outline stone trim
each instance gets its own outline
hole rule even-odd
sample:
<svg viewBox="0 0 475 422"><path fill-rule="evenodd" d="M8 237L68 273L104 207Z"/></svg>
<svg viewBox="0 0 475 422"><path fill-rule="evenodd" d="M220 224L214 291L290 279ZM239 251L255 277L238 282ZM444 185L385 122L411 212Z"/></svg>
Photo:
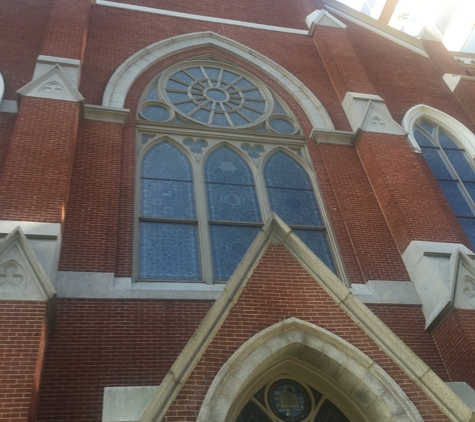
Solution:
<svg viewBox="0 0 475 422"><path fill-rule="evenodd" d="M129 109L117 108L87 104L85 104L83 110L83 115L84 119L89 120L105 122L110 123L116 123L123 124L127 123L130 111Z"/></svg>
<svg viewBox="0 0 475 422"><path fill-rule="evenodd" d="M296 318L289 318L262 331L243 344L221 368L210 387L201 407L197 422L222 422L226 420L233 405L243 394L247 395L249 389L263 368L273 368L285 357L304 363L312 377L323 377L327 382L336 384L341 392L359 405L351 412L355 421L365 421L372 417L378 422L389 421L403 416L405 421L423 421L418 411L397 383L377 364L354 346L328 331L322 328Z"/></svg>
<svg viewBox="0 0 475 422"><path fill-rule="evenodd" d="M364 304L387 304L410 305L422 305L416 290L412 282L375 280L370 280L365 284L353 284L349 290L358 297Z"/></svg>
<svg viewBox="0 0 475 422"><path fill-rule="evenodd" d="M349 92L347 92L342 103L343 108L346 114L352 128L356 132L359 130L363 131L399 135L406 135L407 133L398 123L394 121L383 99L377 95Z"/></svg>
<svg viewBox="0 0 475 422"><path fill-rule="evenodd" d="M451 91L454 92L460 81L461 80L475 81L475 77L468 76L464 75L450 74L444 74L443 77L444 82L445 82Z"/></svg>
<svg viewBox="0 0 475 422"><path fill-rule="evenodd" d="M347 145L351 146L355 144L355 133L350 131L337 131L339 130L331 131L317 129L313 129L310 135L310 138L319 144L324 143L340 145Z"/></svg>
<svg viewBox="0 0 475 422"><path fill-rule="evenodd" d="M315 30L316 26L325 26L344 29L347 27L344 23L340 21L332 15L327 11L322 9L321 11L317 9L306 17L306 22L309 27L309 35L312 36Z"/></svg>
<svg viewBox="0 0 475 422"><path fill-rule="evenodd" d="M350 317L410 378L452 421L475 421L475 416L470 408L407 346L378 318L357 298L349 290L303 243L275 213L267 222L256 238L218 299L208 313L163 380L160 387L140 418L140 422L160 422L171 405L228 315L240 295L252 273L271 242L281 241L288 250L326 292Z"/></svg>
<svg viewBox="0 0 475 422"><path fill-rule="evenodd" d="M451 309L475 309L475 254L463 245L437 242L412 241L403 253L402 257L413 282L421 302L426 321L426 329L431 331L439 324Z"/></svg>
<svg viewBox="0 0 475 422"><path fill-rule="evenodd" d="M5 89L5 85L3 77L1 73L0 74L0 103L2 103L3 98Z"/></svg>
<svg viewBox="0 0 475 422"><path fill-rule="evenodd" d="M17 101L4 99L0 101L0 112L13 113L18 113L18 105Z"/></svg>
<svg viewBox="0 0 475 422"><path fill-rule="evenodd" d="M50 280L29 244L28 240L19 226L0 242L0 301L10 301L14 300L23 301L47 301L56 295L54 288Z"/></svg>
<svg viewBox="0 0 475 422"><path fill-rule="evenodd" d="M37 61L34 72L33 79L34 80L39 77L47 71L54 67L56 64L60 65L65 72L68 77L77 89L79 87L81 72L81 62L80 60L49 56L39 55Z"/></svg>
<svg viewBox="0 0 475 422"><path fill-rule="evenodd" d="M400 45L405 47L425 57L429 57L425 51L422 41L400 31L382 22L372 18L335 0L323 0L326 9L333 14L348 20Z"/></svg>
<svg viewBox="0 0 475 422"><path fill-rule="evenodd" d="M458 140L462 143L466 151L472 159L475 159L475 135L463 124L451 116L439 110L423 104L420 104L413 107L407 111L401 123L401 124L408 133L407 138L409 144L414 152L418 153L422 152L413 134L415 124L424 118L440 126L453 135Z"/></svg>
<svg viewBox="0 0 475 422"><path fill-rule="evenodd" d="M422 40L435 41L443 41L443 37L441 34L429 29L430 28L424 27L423 27L421 31L419 33L417 37L418 38Z"/></svg>
<svg viewBox="0 0 475 422"><path fill-rule="evenodd" d="M298 29L290 28L247 22L229 19L209 17L210 16L191 14L185 13L136 5L116 2L105 0L92 0L93 4L110 7L136 11L180 18L221 24L245 27L249 28L273 31L301 35L307 35L309 31Z"/></svg>
<svg viewBox="0 0 475 422"><path fill-rule="evenodd" d="M169 38L148 46L131 56L118 67L108 82L103 98L102 106L117 108L123 108L128 91L141 74L153 65L163 59L184 50L206 46L212 46L224 50L257 67L278 83L288 92L303 109L314 128L334 130L333 124L326 110L314 94L299 80L295 76L275 62L260 53L245 46L235 41L212 32L198 32Z"/></svg>
<svg viewBox="0 0 475 422"><path fill-rule="evenodd" d="M35 78L16 92L22 96L59 100L77 102L83 102L84 99L61 65L56 64Z"/></svg>

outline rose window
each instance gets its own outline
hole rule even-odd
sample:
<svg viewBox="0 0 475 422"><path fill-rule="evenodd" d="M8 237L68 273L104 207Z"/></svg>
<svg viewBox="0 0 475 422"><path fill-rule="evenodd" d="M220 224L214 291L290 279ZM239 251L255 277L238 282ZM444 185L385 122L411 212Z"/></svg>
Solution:
<svg viewBox="0 0 475 422"><path fill-rule="evenodd" d="M165 95L177 111L192 120L212 126L225 127L244 127L256 124L266 118L269 113L269 100L270 96L263 87L258 86L251 78L221 65L214 65L210 64L200 65L195 64L180 69L171 74L166 80L164 90Z"/></svg>

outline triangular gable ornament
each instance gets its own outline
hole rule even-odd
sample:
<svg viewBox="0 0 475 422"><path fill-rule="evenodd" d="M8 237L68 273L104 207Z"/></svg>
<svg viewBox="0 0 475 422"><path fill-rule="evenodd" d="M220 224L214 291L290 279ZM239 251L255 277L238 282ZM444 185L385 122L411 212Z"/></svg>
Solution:
<svg viewBox="0 0 475 422"><path fill-rule="evenodd" d="M166 415L168 410L189 378L210 344L219 331L238 300L253 272L269 246L279 240L284 246L328 295L364 332L389 357L403 370L406 374L452 421L475 421L475 414L437 375L349 290L341 281L292 231L279 217L274 214L266 223L254 241L221 294L175 362L139 418L138 422L160 422ZM415 420L410 417L406 420Z"/></svg>
<svg viewBox="0 0 475 422"><path fill-rule="evenodd" d="M0 242L0 300L9 300L46 301L55 296L56 292L51 282L30 246L26 237L19 226Z"/></svg>
<svg viewBox="0 0 475 422"><path fill-rule="evenodd" d="M372 101L368 101L367 108L363 119L361 123L361 127L362 131L383 133L401 135L407 135L407 132L395 121L392 118L384 108L380 107Z"/></svg>
<svg viewBox="0 0 475 422"><path fill-rule="evenodd" d="M316 26L325 26L329 27L345 29L347 26L327 11L322 9L323 10L316 10L310 14L306 18L306 22L309 28L309 35L313 35L315 30Z"/></svg>
<svg viewBox="0 0 475 422"><path fill-rule="evenodd" d="M22 96L59 100L77 102L83 102L84 99L77 89L76 87L59 64L57 64L27 84L16 92Z"/></svg>

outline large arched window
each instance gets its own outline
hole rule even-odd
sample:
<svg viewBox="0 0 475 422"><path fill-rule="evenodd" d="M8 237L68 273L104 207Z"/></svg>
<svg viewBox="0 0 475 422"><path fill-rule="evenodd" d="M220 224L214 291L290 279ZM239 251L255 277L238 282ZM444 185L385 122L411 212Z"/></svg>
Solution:
<svg viewBox="0 0 475 422"><path fill-rule="evenodd" d="M213 58L187 61L168 69L153 80L144 93L138 108L137 175L140 185L137 190L138 215L136 226L137 252L135 256L135 280L140 281L167 281L223 283L229 279L266 220L273 211L282 218L326 265L340 276L344 276L343 267L335 265L336 241L328 228L329 223L312 169L300 126L295 116L281 98L260 81L245 71Z"/></svg>
<svg viewBox="0 0 475 422"><path fill-rule="evenodd" d="M475 246L475 173L473 165L461 143L443 127L428 120L420 120L414 126L413 135L419 146L423 156L435 177L440 187L471 243Z"/></svg>

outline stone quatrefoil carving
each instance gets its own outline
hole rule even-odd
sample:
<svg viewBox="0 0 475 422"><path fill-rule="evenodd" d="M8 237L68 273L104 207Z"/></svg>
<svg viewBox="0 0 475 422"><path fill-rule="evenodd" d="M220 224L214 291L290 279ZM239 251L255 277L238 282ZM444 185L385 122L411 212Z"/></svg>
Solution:
<svg viewBox="0 0 475 422"><path fill-rule="evenodd" d="M379 117L375 116L371 121L371 126L374 128L386 128L386 123Z"/></svg>
<svg viewBox="0 0 475 422"><path fill-rule="evenodd" d="M0 266L0 287L6 285L17 286L21 285L24 281L24 276L22 273L22 268L20 264L14 260L10 260Z"/></svg>
<svg viewBox="0 0 475 422"><path fill-rule="evenodd" d="M471 299L475 297L475 280L469 277L465 277L463 281L463 291L464 295Z"/></svg>

